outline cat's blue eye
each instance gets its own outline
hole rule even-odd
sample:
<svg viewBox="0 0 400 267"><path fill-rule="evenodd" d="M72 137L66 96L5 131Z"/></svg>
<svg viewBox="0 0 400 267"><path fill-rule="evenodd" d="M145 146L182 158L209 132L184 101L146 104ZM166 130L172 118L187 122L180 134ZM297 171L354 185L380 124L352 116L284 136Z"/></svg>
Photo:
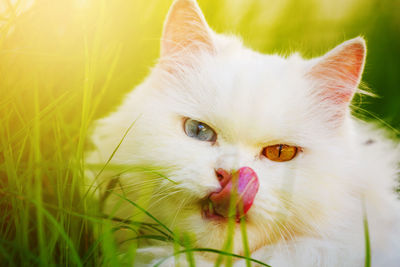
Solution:
<svg viewBox="0 0 400 267"><path fill-rule="evenodd" d="M204 141L213 142L216 140L217 136L214 130L206 124L192 119L187 119L184 124L184 128L186 135L192 138L199 139L197 140Z"/></svg>

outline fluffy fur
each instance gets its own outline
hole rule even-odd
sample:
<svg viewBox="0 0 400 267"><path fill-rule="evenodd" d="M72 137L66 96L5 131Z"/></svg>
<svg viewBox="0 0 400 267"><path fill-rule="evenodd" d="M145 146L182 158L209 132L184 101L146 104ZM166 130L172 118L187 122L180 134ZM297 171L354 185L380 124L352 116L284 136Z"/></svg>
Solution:
<svg viewBox="0 0 400 267"><path fill-rule="evenodd" d="M259 176L260 188L247 219L248 240L253 257L274 266L363 266L365 258L365 242L363 216L367 216L371 240L372 266L398 266L400 261L400 205L393 190L398 173L399 146L386 138L384 133L350 115L349 103L360 81L365 55L365 41L360 37L344 43L321 58L305 60L296 55L286 58L273 55L263 55L244 47L237 38L216 34L209 29L196 3L191 0L176 0L171 10L164 29L161 60L144 82L129 94L117 111L96 123L92 138L96 149L87 156L87 163L104 165L119 144L130 125L135 122L113 157L111 164L123 166L120 170L106 170L94 181L104 192L117 173L120 181L113 189L146 206L147 210L171 228L194 235L196 247L205 247L221 249L227 237L227 223L202 218L201 203L210 193L220 188L214 169L222 168L229 170L250 166ZM215 144L200 141L187 137L183 129L184 118L191 118L206 123L216 131L218 138ZM265 146L284 143L301 147L303 151L292 160L287 162L274 162L260 155ZM130 205L111 193L105 201L105 212L124 218L136 218L141 215ZM139 251L151 261L167 255L172 248L151 245ZM240 226L236 225L234 237L234 253L243 254ZM200 266L213 265L213 255L198 255ZM97 172L88 170L88 177L95 177ZM236 265L245 264L237 260Z"/></svg>

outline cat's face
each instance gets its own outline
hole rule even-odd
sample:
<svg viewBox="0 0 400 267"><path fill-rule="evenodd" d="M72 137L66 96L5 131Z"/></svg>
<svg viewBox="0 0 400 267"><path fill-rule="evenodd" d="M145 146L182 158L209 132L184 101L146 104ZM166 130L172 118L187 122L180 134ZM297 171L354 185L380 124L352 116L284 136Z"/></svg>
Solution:
<svg viewBox="0 0 400 267"><path fill-rule="evenodd" d="M243 167L251 168L256 174L259 186L257 193L247 193L255 199L245 216L251 250L282 239L289 239L297 235L318 235L318 230L329 226L329 220L342 205L346 205L343 196L350 193L353 181L346 178L350 175L348 165L352 155L348 105L358 84L362 70L365 53L364 41L359 38L346 42L322 58L309 61L293 56L287 59L276 56L266 56L242 47L241 43L235 39L216 35L206 25L196 3L188 0L175 1L165 26L161 60L148 79L125 103L120 112L130 115L130 109L139 109L140 116L131 132L120 149L118 157L121 162L132 164L142 164L162 167L162 174L175 182L164 179L156 192L156 205L151 205L151 211L169 226L196 235L197 246L220 248L224 245L227 232L227 219L223 216L205 216L204 207L213 193L220 191L222 186L215 172L221 168L231 174ZM285 145L296 148L297 154L282 161L270 159L263 152L265 148L275 145ZM203 139L188 133L188 120L195 120L209 127ZM235 252L242 253L240 226L236 222Z"/></svg>

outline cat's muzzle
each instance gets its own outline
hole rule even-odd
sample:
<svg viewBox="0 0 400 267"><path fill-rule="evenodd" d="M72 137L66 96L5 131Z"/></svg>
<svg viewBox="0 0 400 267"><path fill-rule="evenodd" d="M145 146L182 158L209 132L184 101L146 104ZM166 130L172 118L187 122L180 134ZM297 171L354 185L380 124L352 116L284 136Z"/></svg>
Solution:
<svg viewBox="0 0 400 267"><path fill-rule="evenodd" d="M221 186L219 191L211 193L208 197L206 203L203 207L203 214L207 219L235 218L237 222L243 217L244 217L251 207L259 188L259 181L257 175L253 169L249 167L243 167L236 171L228 172L223 169L216 170L216 174Z"/></svg>

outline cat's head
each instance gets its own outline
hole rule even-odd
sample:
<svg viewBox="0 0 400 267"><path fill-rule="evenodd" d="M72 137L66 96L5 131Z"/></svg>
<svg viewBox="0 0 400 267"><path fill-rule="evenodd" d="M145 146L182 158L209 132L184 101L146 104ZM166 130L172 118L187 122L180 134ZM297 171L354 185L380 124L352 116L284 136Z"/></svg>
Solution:
<svg viewBox="0 0 400 267"><path fill-rule="evenodd" d="M329 227L330 220L346 206L357 183L353 178L351 167L354 157L352 146L352 129L349 105L360 81L365 59L365 41L361 38L355 38L340 45L320 58L305 60L296 55L286 58L273 55L264 55L244 47L238 39L214 33L207 24L195 0L175 0L164 26L160 60L149 77L127 100L114 118L123 117L119 123L131 121L137 115L137 120L133 129L123 142L115 158L124 163L164 167L166 171L159 171L169 179L163 179L151 211L167 225L196 235L197 246L221 248L226 239L227 221L223 201L211 197L225 188L226 184L221 182L221 177L230 180L235 176L251 187L253 191L243 191L240 196L250 198L245 204L248 209L245 217L251 251L266 244L300 235L318 235L323 227ZM236 222L235 252L241 253L242 249L240 226ZM250 177L238 174L238 169L251 171ZM228 189L223 198L232 193L233 189Z"/></svg>

